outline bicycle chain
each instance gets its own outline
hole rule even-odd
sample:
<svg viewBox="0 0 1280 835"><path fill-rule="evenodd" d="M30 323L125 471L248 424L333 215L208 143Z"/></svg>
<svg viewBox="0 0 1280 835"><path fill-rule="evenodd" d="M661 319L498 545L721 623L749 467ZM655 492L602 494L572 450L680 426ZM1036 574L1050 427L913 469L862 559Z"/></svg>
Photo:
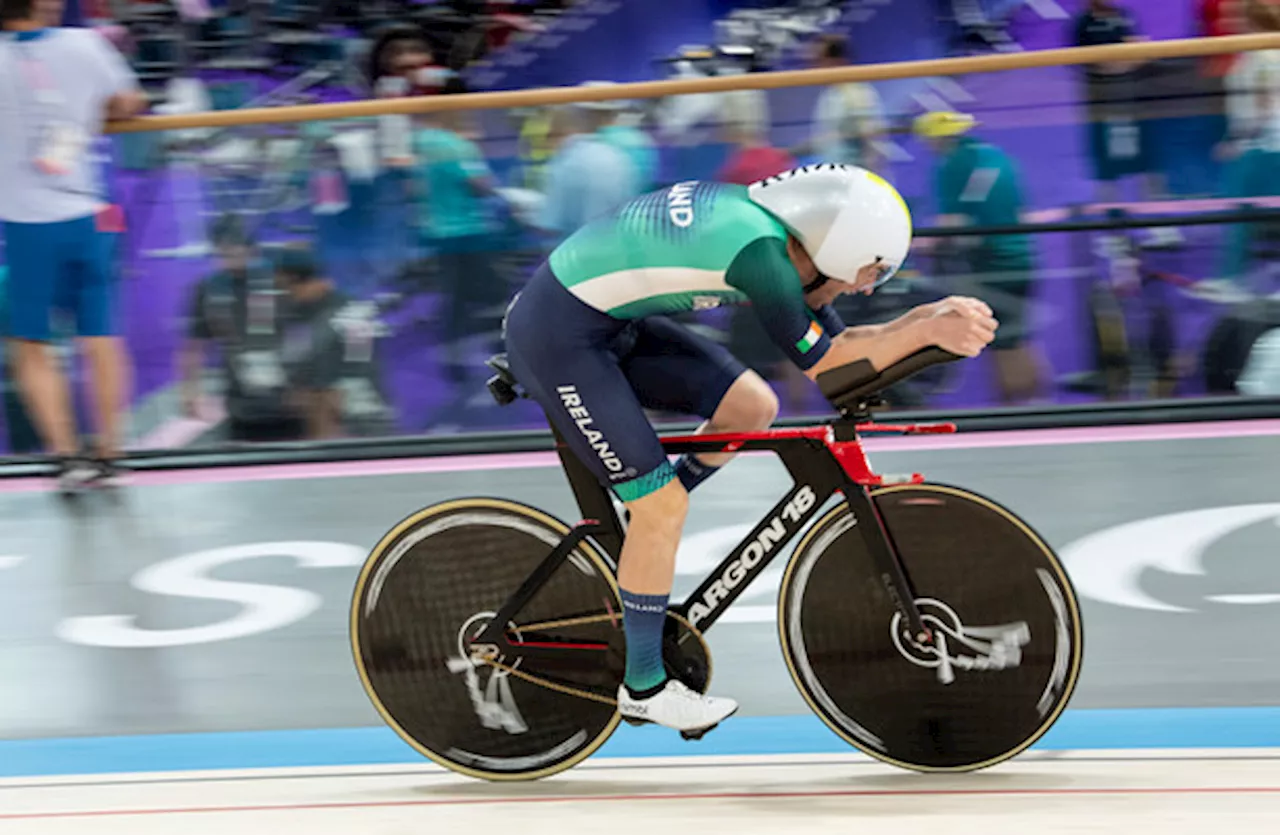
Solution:
<svg viewBox="0 0 1280 835"><path fill-rule="evenodd" d="M563 694L594 701L617 708L617 699L548 680L494 660L486 659L473 659L538 686L544 687ZM517 625L517 633L542 629L598 623L606 621L616 621L616 615L604 614L535 623ZM688 631L679 638L680 643L695 635L700 635L683 617L677 617ZM708 673L710 673L710 657L708 652Z"/></svg>
<svg viewBox="0 0 1280 835"><path fill-rule="evenodd" d="M616 708L617 704L616 698L607 697L602 695L561 684L530 674L511 666L487 659L475 659L490 666L503 671L510 675L514 675L530 683L568 695L595 701Z"/></svg>
<svg viewBox="0 0 1280 835"><path fill-rule="evenodd" d="M588 691L554 682L491 659L477 658L473 659L538 686L568 695L589 700L616 707L617 703L616 698L612 698ZM612 614L602 614L526 624L515 625L517 635L532 631L583 625L612 621L616 623L616 616Z"/></svg>

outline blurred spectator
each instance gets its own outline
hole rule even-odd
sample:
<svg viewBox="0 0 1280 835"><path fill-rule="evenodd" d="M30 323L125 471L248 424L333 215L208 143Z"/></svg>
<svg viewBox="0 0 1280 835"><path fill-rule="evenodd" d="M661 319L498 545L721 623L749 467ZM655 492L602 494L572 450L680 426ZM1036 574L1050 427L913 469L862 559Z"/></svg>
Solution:
<svg viewBox="0 0 1280 835"><path fill-rule="evenodd" d="M1280 396L1280 299L1256 299L1235 305L1216 321L1203 341L1204 390L1211 395Z"/></svg>
<svg viewBox="0 0 1280 835"><path fill-rule="evenodd" d="M746 89L726 92L674 95L654 104L651 110L657 136L674 152L665 159L668 179L700 179L723 165L735 147L746 139L769 134L771 123L768 95L764 90ZM682 50L680 56L668 64L672 79L704 78L758 71L761 67L753 50L746 48L728 48L728 52L700 47Z"/></svg>
<svg viewBox="0 0 1280 835"><path fill-rule="evenodd" d="M369 55L369 73L377 97L426 95L440 91L453 73L437 63L424 31L416 25L399 23L393 24L378 32Z"/></svg>
<svg viewBox="0 0 1280 835"><path fill-rule="evenodd" d="M1273 152L1280 151L1280 49L1249 52L1238 56L1226 80L1229 129L1230 157L1254 150ZM1245 31L1259 33L1280 31L1280 5L1263 0L1241 0Z"/></svg>
<svg viewBox="0 0 1280 835"><path fill-rule="evenodd" d="M175 0L174 4L180 15L185 21L197 23L210 19L214 13L208 0Z"/></svg>
<svg viewBox="0 0 1280 835"><path fill-rule="evenodd" d="M715 179L721 182L746 185L797 167L796 158L788 151L775 147L770 141L768 124L741 123L735 133L735 145L728 159L715 175Z"/></svg>
<svg viewBox="0 0 1280 835"><path fill-rule="evenodd" d="M1225 88L1225 78L1235 65L1237 56L1233 54L1205 56L1199 64L1211 113L1205 123L1208 139L1217 149L1217 161L1224 161L1224 153L1229 146L1224 141L1228 135L1229 123L1226 111L1227 99ZM1196 0L1196 16L1199 27L1198 35L1202 37L1213 37L1239 34L1245 31L1245 22L1243 14L1243 0Z"/></svg>
<svg viewBox="0 0 1280 835"><path fill-rule="evenodd" d="M545 174L546 168L554 152L552 137L554 114L553 108L542 106L531 108L527 111L513 114L518 121L519 129L519 155L522 173L519 186L542 193L545 189Z"/></svg>
<svg viewBox="0 0 1280 835"><path fill-rule="evenodd" d="M0 360L3 364L3 370L0 374L0 388L3 398L3 421L6 432L7 448L10 453L18 455L39 454L42 449L40 438L23 403L16 379L17 370L13 361L13 352L6 350L0 345L3 356ZM7 298L5 288L8 272L6 267L0 265L0 326L7 332L7 312L4 308Z"/></svg>
<svg viewBox="0 0 1280 835"><path fill-rule="evenodd" d="M765 379L778 384L780 399L791 410L800 409L811 392L811 384L795 364L774 347L760 322L760 317L747 306L737 306L730 313L729 339L732 352ZM737 148L716 176L717 181L745 186L796 167L797 163L791 154L770 144L767 135L743 132Z"/></svg>
<svg viewBox="0 0 1280 835"><path fill-rule="evenodd" d="M216 221L210 236L220 268L197 284L191 301L187 339L179 357L183 411L191 417L205 418L202 397L202 372L209 347L217 348L222 363L224 404L231 441L275 441L295 439L303 433L303 424L288 402L286 380L279 353L280 295L269 267L265 265L239 217L225 214Z"/></svg>
<svg viewBox="0 0 1280 835"><path fill-rule="evenodd" d="M1010 20L1028 0L947 0L952 19L956 25L958 39L967 47L990 48L999 51L1017 51L1022 49L1009 34Z"/></svg>
<svg viewBox="0 0 1280 835"><path fill-rule="evenodd" d="M1263 50L1241 54L1226 79L1228 128L1228 138L1218 153L1229 161L1226 193L1228 197L1245 199L1280 194L1280 50ZM1250 266L1250 244L1262 233L1273 238L1279 237L1275 230L1260 229L1261 224L1236 224L1229 230L1224 271L1227 278L1238 278ZM1266 0L1243 0L1242 4L1248 32L1280 32L1280 4Z"/></svg>
<svg viewBox="0 0 1280 835"><path fill-rule="evenodd" d="M741 89L720 94L720 140L731 147L746 141L758 141L769 134L772 124L767 91L757 89ZM721 49L716 75L736 75L746 73L764 72L766 68L752 49L741 47L726 51Z"/></svg>
<svg viewBox="0 0 1280 835"><path fill-rule="evenodd" d="M110 232L118 231L94 169L91 151L105 120L131 117L146 107L133 72L114 48L92 29L51 28L63 17L61 0L0 0L0 21L8 34L0 47L0 209L8 267L6 308L16 376L23 399L47 451L58 458L60 488L67 492L114 479L129 370L113 316L115 273ZM83 460L65 375L53 349L55 310L71 315L92 378L93 408L98 433L92 460Z"/></svg>
<svg viewBox="0 0 1280 835"><path fill-rule="evenodd" d="M1156 144L1158 128L1151 119L1143 119L1140 91L1144 60L1084 65L1087 144L1098 187L1098 199L1106 204L1120 200L1118 181L1125 176L1138 175L1144 179L1144 199L1153 200L1166 198L1167 192L1158 164ZM1074 21L1074 46L1092 46L1144 41L1133 15L1113 0L1089 0L1086 9ZM1151 244L1164 245L1180 242L1181 236L1175 228L1161 227L1150 231ZM1102 242L1109 251L1122 246L1119 236L1106 236Z"/></svg>
<svg viewBox="0 0 1280 835"><path fill-rule="evenodd" d="M552 133L559 141L547 169L546 196L542 225L558 241L630 198L641 193L640 178L629 156L603 137L600 131L615 120L618 108L614 102L588 102L568 106L556 112Z"/></svg>
<svg viewBox="0 0 1280 835"><path fill-rule="evenodd" d="M1043 361L1032 342L1028 313L1035 267L1032 239L1028 235L1004 234L939 239L934 252L946 275L947 292L978 297L990 305L1000 325L992 346L1002 400L1008 404L1040 396L1044 382ZM938 205L940 226L1009 226L1023 222L1022 176L1011 158L995 145L966 134L977 124L970 115L951 112L930 112L915 119L913 129L939 156L934 171L934 186Z"/></svg>
<svg viewBox="0 0 1280 835"><path fill-rule="evenodd" d="M1248 355L1247 363L1236 384L1239 393L1249 396L1280 396L1280 327L1273 327L1255 341Z"/></svg>
<svg viewBox="0 0 1280 835"><path fill-rule="evenodd" d="M748 136L743 139L730 158L716 175L716 179L721 182L745 185L773 176L796 167L796 160L789 152L775 147L769 143L767 137L754 137Z"/></svg>
<svg viewBox="0 0 1280 835"><path fill-rule="evenodd" d="M598 132L600 137L623 153L629 158L638 179L635 185L638 193L644 193L656 187L658 175L659 156L656 145L649 135L640 127L644 115L632 102L619 100L611 102L598 102L593 104L610 116L603 116ZM612 86L613 82L588 82L582 86Z"/></svg>
<svg viewBox="0 0 1280 835"><path fill-rule="evenodd" d="M1212 37L1241 34L1246 31L1245 21L1242 10L1245 0L1197 0L1197 15L1201 36ZM1232 53L1205 57L1206 74L1212 77L1223 77L1233 68L1237 56Z"/></svg>
<svg viewBox="0 0 1280 835"><path fill-rule="evenodd" d="M412 230L418 226L411 210L414 157L414 121L411 115L380 115L377 120L377 139L379 170L373 181L373 202L376 207L376 223L372 245L380 257L370 284L380 285L399 272L400 266L410 260L414 246ZM378 30L369 54L368 73L376 98L391 98L431 94L441 90L451 74L437 66L426 35L419 27L409 24L397 23Z"/></svg>
<svg viewBox="0 0 1280 835"><path fill-rule="evenodd" d="M438 92L448 78L448 71L436 65L425 34L418 27L407 24L396 24L380 32L370 52L369 76L372 81L375 98L388 98L427 95ZM406 168L412 164L412 117L405 115L385 115L379 117L379 134L383 163L391 168Z"/></svg>
<svg viewBox="0 0 1280 835"><path fill-rule="evenodd" d="M422 116L413 141L415 154L414 187L422 245L436 257L440 289L448 305L442 312L449 377L458 385L466 382L471 363L466 360L464 340L488 326L478 314L483 308L500 305L506 294L494 265L496 255L498 223L492 203L496 193L496 180L475 141L467 134L474 134L474 115L469 111L442 111ZM466 92L461 80L449 81L445 93Z"/></svg>
<svg viewBox="0 0 1280 835"><path fill-rule="evenodd" d="M671 96L658 103L655 108L655 118L658 134L663 142L684 145L696 144L706 141L696 129L725 109L723 93L702 93ZM674 80L712 77L719 74L711 58L714 54L708 50L700 49L668 63L669 79Z"/></svg>
<svg viewBox="0 0 1280 835"><path fill-rule="evenodd" d="M304 438L311 440L331 439L341 435L343 428L343 400L340 384L345 375L348 349L346 334L339 326L339 315L350 300L336 289L332 281L321 275L313 256L304 250L288 249L282 253L275 266L278 285L287 295L282 318L282 341L280 355L287 383L289 404L304 422Z"/></svg>
<svg viewBox="0 0 1280 835"><path fill-rule="evenodd" d="M827 86L820 95L815 108L813 134L808 144L793 151L797 156L816 155L820 162L856 165L883 173L883 159L877 148L877 141L885 135L887 128L882 101L870 83L853 82ZM837 68L853 63L852 49L846 36L825 35L816 42L813 63L814 68Z"/></svg>

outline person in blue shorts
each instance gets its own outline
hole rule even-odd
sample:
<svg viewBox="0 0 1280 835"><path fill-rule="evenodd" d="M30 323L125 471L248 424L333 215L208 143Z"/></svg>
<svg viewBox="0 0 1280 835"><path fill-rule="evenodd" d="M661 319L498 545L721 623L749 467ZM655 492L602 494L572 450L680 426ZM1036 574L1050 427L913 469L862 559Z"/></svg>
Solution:
<svg viewBox="0 0 1280 835"><path fill-rule="evenodd" d="M1151 69L1145 61L1088 64L1079 68L1084 82L1082 93L1086 114L1086 145L1097 187L1098 199L1106 204L1120 200L1119 181L1128 176L1140 175L1145 200L1168 199L1167 175L1162 171L1160 124L1143 112L1151 108L1143 102L1143 90ZM1087 0L1082 11L1073 21L1073 45L1083 47L1144 41L1135 15L1117 0ZM1154 227L1147 235L1149 246L1166 247L1179 245L1184 238L1175 227ZM1108 234L1098 242L1101 253L1112 253L1125 245L1122 236Z"/></svg>
<svg viewBox="0 0 1280 835"><path fill-rule="evenodd" d="M59 460L59 483L65 492L114 480L127 378L124 355L112 314L113 277L110 226L104 214L109 208L94 174L91 147L105 120L133 116L147 103L130 69L115 48L93 29L48 27L47 21L61 20L61 4L26 0L0 0L0 21L5 29L0 44L0 210L9 276L5 289L15 373L23 400L47 450ZM54 339L54 312L63 312L73 320L93 383L93 410L98 422L97 448L91 458L82 456L65 378L49 344Z"/></svg>
<svg viewBox="0 0 1280 835"><path fill-rule="evenodd" d="M811 379L829 369L864 359L881 369L931 344L972 357L993 340L997 325L986 303L958 296L920 307L886 324L846 328L830 305L841 294L871 292L894 275L906 257L912 234L911 216L900 194L879 176L855 166L825 164L794 169L747 186L691 181L640 196L591 221L560 244L512 302L504 325L510 368L577 455L624 504L630 517L619 569L627 652L625 677L617 698L622 717L687 731L711 728L738 710L732 699L697 694L665 674L661 648L665 613L690 492L725 464L730 454L687 455L670 462L645 414L645 408L704 417L700 432L741 432L767 429L777 414L777 398L767 384L723 347L674 322L669 316L729 304L751 304L769 338Z"/></svg>

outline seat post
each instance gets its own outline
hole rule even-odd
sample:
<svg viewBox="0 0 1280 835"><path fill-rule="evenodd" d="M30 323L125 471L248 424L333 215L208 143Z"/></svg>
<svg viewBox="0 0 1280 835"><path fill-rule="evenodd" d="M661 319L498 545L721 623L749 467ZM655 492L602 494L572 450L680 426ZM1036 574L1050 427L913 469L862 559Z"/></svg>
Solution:
<svg viewBox="0 0 1280 835"><path fill-rule="evenodd" d="M548 421L555 444L557 453L583 519L591 519L597 521L601 531L592 536L613 559L616 565L620 558L623 539L623 529L609 491L589 469L580 460L566 444L563 436L554 424Z"/></svg>

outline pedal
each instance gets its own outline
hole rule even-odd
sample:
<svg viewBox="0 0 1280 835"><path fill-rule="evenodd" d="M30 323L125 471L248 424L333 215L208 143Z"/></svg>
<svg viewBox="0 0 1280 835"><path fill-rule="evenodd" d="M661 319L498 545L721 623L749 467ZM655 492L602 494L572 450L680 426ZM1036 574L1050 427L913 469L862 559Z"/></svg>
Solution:
<svg viewBox="0 0 1280 835"><path fill-rule="evenodd" d="M651 723L647 720L624 716L623 721L632 726L638 727Z"/></svg>

